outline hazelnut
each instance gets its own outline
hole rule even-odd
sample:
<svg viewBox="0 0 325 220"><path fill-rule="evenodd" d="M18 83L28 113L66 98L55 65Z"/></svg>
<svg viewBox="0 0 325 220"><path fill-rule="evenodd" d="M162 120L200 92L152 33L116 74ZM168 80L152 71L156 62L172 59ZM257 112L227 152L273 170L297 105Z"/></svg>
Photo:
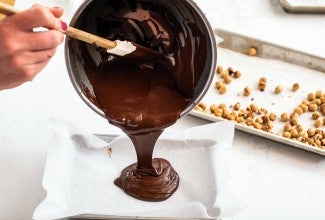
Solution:
<svg viewBox="0 0 325 220"><path fill-rule="evenodd" d="M254 122L252 118L250 117L246 119L246 125L249 126L253 125Z"/></svg>
<svg viewBox="0 0 325 220"><path fill-rule="evenodd" d="M236 118L238 117L238 113L236 111L232 111L231 114L233 116Z"/></svg>
<svg viewBox="0 0 325 220"><path fill-rule="evenodd" d="M234 116L230 114L226 115L223 117L227 119L227 120L234 121L235 120L235 116Z"/></svg>
<svg viewBox="0 0 325 220"><path fill-rule="evenodd" d="M258 110L258 106L255 104L250 104L250 106L249 106L251 111L254 112L256 112Z"/></svg>
<svg viewBox="0 0 325 220"><path fill-rule="evenodd" d="M244 118L242 117L237 117L236 120L237 123L243 123L244 122Z"/></svg>
<svg viewBox="0 0 325 220"><path fill-rule="evenodd" d="M315 97L316 98L318 99L322 97L322 92L323 91L319 90L317 92L316 90Z"/></svg>
<svg viewBox="0 0 325 220"><path fill-rule="evenodd" d="M290 119L296 118L296 120L299 116L299 114L295 112L294 112L290 114Z"/></svg>
<svg viewBox="0 0 325 220"><path fill-rule="evenodd" d="M306 138L306 142L310 145L313 145L314 141L312 138Z"/></svg>
<svg viewBox="0 0 325 220"><path fill-rule="evenodd" d="M292 128L293 129L289 129L291 130L289 131L291 135L292 138L297 138L298 136L298 131L296 129Z"/></svg>
<svg viewBox="0 0 325 220"><path fill-rule="evenodd" d="M278 86L276 87L274 92L276 93L274 94L280 94L283 90L284 89L280 86Z"/></svg>
<svg viewBox="0 0 325 220"><path fill-rule="evenodd" d="M317 111L318 107L316 104L312 103L310 103L308 107L308 109L310 112L314 112Z"/></svg>
<svg viewBox="0 0 325 220"><path fill-rule="evenodd" d="M229 76L229 74L228 70L224 70L220 73L220 77L224 79L226 76Z"/></svg>
<svg viewBox="0 0 325 220"><path fill-rule="evenodd" d="M292 127L289 123L286 123L284 126L283 130L285 131L289 131Z"/></svg>
<svg viewBox="0 0 325 220"><path fill-rule="evenodd" d="M300 86L298 83L294 83L292 87L292 91L294 91L294 92L298 90L299 90Z"/></svg>
<svg viewBox="0 0 325 220"><path fill-rule="evenodd" d="M234 110L238 111L238 109L239 111L241 107L240 103L236 103L234 106Z"/></svg>
<svg viewBox="0 0 325 220"><path fill-rule="evenodd" d="M256 118L255 121L256 123L263 124L264 122L262 118Z"/></svg>
<svg viewBox="0 0 325 220"><path fill-rule="evenodd" d="M218 108L213 111L213 112L216 117L222 117L224 110L220 108Z"/></svg>
<svg viewBox="0 0 325 220"><path fill-rule="evenodd" d="M323 120L319 119L318 118L315 122L315 127L318 128L323 126Z"/></svg>
<svg viewBox="0 0 325 220"><path fill-rule="evenodd" d="M271 121L275 121L277 117L275 113L271 112L269 116L269 118Z"/></svg>
<svg viewBox="0 0 325 220"><path fill-rule="evenodd" d="M225 118L229 116L227 115L231 115L230 114L229 110L225 109L223 111L222 117Z"/></svg>
<svg viewBox="0 0 325 220"><path fill-rule="evenodd" d="M227 87L223 85L218 89L218 90L220 94L225 94L227 91Z"/></svg>
<svg viewBox="0 0 325 220"><path fill-rule="evenodd" d="M298 107L297 106L294 110L294 112L298 114L298 115L302 115L304 111L303 110L302 108Z"/></svg>
<svg viewBox="0 0 325 220"><path fill-rule="evenodd" d="M199 106L197 106L193 109L200 112L201 112L205 111Z"/></svg>
<svg viewBox="0 0 325 220"><path fill-rule="evenodd" d="M232 80L231 76L227 75L223 78L225 80L223 81L227 84L230 84Z"/></svg>
<svg viewBox="0 0 325 220"><path fill-rule="evenodd" d="M281 121L283 122L287 122L289 119L289 117L287 113L283 113L282 115L281 113Z"/></svg>
<svg viewBox="0 0 325 220"><path fill-rule="evenodd" d="M299 132L303 131L303 128L301 124L297 124L296 126L296 130Z"/></svg>
<svg viewBox="0 0 325 220"><path fill-rule="evenodd" d="M315 133L315 129L311 128L310 127L307 131L309 137L313 137L314 136L316 132Z"/></svg>
<svg viewBox="0 0 325 220"><path fill-rule="evenodd" d="M305 104L300 104L299 107L304 111L302 112L307 112L308 110L308 106Z"/></svg>
<svg viewBox="0 0 325 220"><path fill-rule="evenodd" d="M293 125L297 125L298 123L298 119L294 117L290 119L290 124Z"/></svg>
<svg viewBox="0 0 325 220"><path fill-rule="evenodd" d="M317 120L320 116L319 112L314 112L312 115L312 119L315 120Z"/></svg>
<svg viewBox="0 0 325 220"><path fill-rule="evenodd" d="M241 72L237 70L236 72L235 70L234 77L235 78L240 78L241 76Z"/></svg>
<svg viewBox="0 0 325 220"><path fill-rule="evenodd" d="M314 136L314 140L320 140L324 137L320 134L317 134Z"/></svg>
<svg viewBox="0 0 325 220"><path fill-rule="evenodd" d="M310 101L314 100L315 98L315 94L311 93L309 93L307 97L307 100Z"/></svg>
<svg viewBox="0 0 325 220"><path fill-rule="evenodd" d="M216 104L213 104L210 106L210 110L213 114L214 112L215 111L219 108L218 107Z"/></svg>
<svg viewBox="0 0 325 220"><path fill-rule="evenodd" d="M287 138L291 138L291 132L287 131L285 132L283 132L282 136L283 134L283 137Z"/></svg>
<svg viewBox="0 0 325 220"><path fill-rule="evenodd" d="M258 84L258 88L260 91L264 91L266 87L266 81L267 81L265 77L261 77L263 78L260 78Z"/></svg>
<svg viewBox="0 0 325 220"><path fill-rule="evenodd" d="M308 133L305 131L300 131L298 135L300 137L304 138L304 139L308 138Z"/></svg>
<svg viewBox="0 0 325 220"><path fill-rule="evenodd" d="M267 80L266 77L261 77L259 81L261 82L265 82L266 84Z"/></svg>
<svg viewBox="0 0 325 220"><path fill-rule="evenodd" d="M307 106L311 103L307 100L304 100L300 103L306 105L307 105Z"/></svg>
<svg viewBox="0 0 325 220"><path fill-rule="evenodd" d="M321 105L321 100L320 99L316 99L312 101L314 102L313 103L319 106Z"/></svg>
<svg viewBox="0 0 325 220"><path fill-rule="evenodd" d="M204 110L205 110L207 106L206 105L206 104L201 102L201 103L198 104L198 106L202 108Z"/></svg>
<svg viewBox="0 0 325 220"><path fill-rule="evenodd" d="M221 74L220 73L223 71L223 67L220 65L218 65L217 70L216 69L217 73Z"/></svg>
<svg viewBox="0 0 325 220"><path fill-rule="evenodd" d="M220 89L221 86L223 86L223 83L219 81L218 80L215 84L215 87L218 89Z"/></svg>
<svg viewBox="0 0 325 220"><path fill-rule="evenodd" d="M228 69L227 69L230 75L234 74L234 69L233 71L232 67L228 67Z"/></svg>
<svg viewBox="0 0 325 220"><path fill-rule="evenodd" d="M321 147L321 140L315 140L315 144L317 147Z"/></svg>
<svg viewBox="0 0 325 220"><path fill-rule="evenodd" d="M325 102L325 95L324 93L320 99L321 100L321 104L324 104Z"/></svg>
<svg viewBox="0 0 325 220"><path fill-rule="evenodd" d="M245 87L244 90L244 96L250 96L251 92L250 88L249 87Z"/></svg>
<svg viewBox="0 0 325 220"><path fill-rule="evenodd" d="M248 55L251 56L256 56L257 54L257 49L253 47L251 47L248 52Z"/></svg>

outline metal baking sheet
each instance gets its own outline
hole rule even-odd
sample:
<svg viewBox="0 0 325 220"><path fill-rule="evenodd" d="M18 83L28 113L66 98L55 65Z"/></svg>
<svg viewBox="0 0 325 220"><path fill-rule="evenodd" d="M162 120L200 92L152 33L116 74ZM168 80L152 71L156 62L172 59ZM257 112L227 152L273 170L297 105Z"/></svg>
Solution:
<svg viewBox="0 0 325 220"><path fill-rule="evenodd" d="M134 219L153 220L210 220L214 219L216 220L216 218L177 218L161 217L157 218L155 217L147 218L134 216L126 217L122 217L98 215L90 215L86 214L84 215L80 215L72 217L69 217L69 219L90 220L101 220L105 219L110 220L130 219Z"/></svg>
<svg viewBox="0 0 325 220"><path fill-rule="evenodd" d="M268 110L269 112L273 112L279 117L282 113L286 112L290 114L307 96L310 92L314 93L318 90L325 91L325 59L266 42L226 31L222 30L215 30L216 34L225 40L218 46L218 64L225 68L231 67L235 70L240 70L242 74L241 78L235 79L227 86L228 90L225 94L220 95L214 85L216 81L221 81L220 75L216 74L209 90L202 100L208 107L213 104L219 104L224 103L228 106L232 106L239 102L243 108L253 103ZM240 124L236 123L236 129L252 134L325 156L325 149L320 148L299 142L295 140L284 138L278 134L282 132L284 123L277 119L273 127L272 133L259 130ZM314 122L311 118L311 113L308 112L299 117L299 121L303 126L305 131L310 127L314 127ZM225 120L210 114L192 110L189 114L211 121L216 121ZM268 82L266 89L263 93L257 89L257 83L260 77L266 77ZM243 96L243 90L247 85L251 88L252 94L248 97ZM258 52L256 56L247 56L248 50L253 47L256 48ZM276 95L273 89L280 84L283 88L283 92ZM294 93L291 88L294 83L299 83L300 89ZM325 126L322 126L323 131Z"/></svg>
<svg viewBox="0 0 325 220"><path fill-rule="evenodd" d="M325 13L325 0L279 0L280 3L284 10L290 13Z"/></svg>

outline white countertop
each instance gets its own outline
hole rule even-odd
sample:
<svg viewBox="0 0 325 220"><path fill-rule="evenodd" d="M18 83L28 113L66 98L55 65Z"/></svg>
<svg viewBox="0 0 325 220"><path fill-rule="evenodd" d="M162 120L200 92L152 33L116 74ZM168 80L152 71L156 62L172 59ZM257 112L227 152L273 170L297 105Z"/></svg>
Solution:
<svg viewBox="0 0 325 220"><path fill-rule="evenodd" d="M319 219L325 216L324 206L325 202L325 158L320 156L299 150L277 143L239 132L236 132L234 144L229 159L231 163L228 169L230 177L228 184L229 190L238 197L242 205L242 211L230 219ZM241 0L226 1L196 0L208 17L213 27L225 29L286 46L320 56L325 58L325 15L286 14L275 0L262 1L258 0L245 1ZM12 109L16 114L20 112L27 117L36 117L40 114L65 120L70 120L93 133L109 134L121 132L91 110L80 99L71 84L66 70L64 58L64 47L60 45L56 55L47 67L33 82L27 83L18 88L0 92L0 125L10 130L10 126L5 119L13 116ZM0 133L0 219L31 219L32 214L37 205L43 200L45 193L41 185L42 176L45 163L47 150L46 141L40 138L39 143L36 147L32 146L28 149L10 145L4 134ZM187 116L179 120L171 129L182 129L203 124L208 122ZM44 4L65 5L71 7L68 11L72 12L78 1L71 2L62 0L50 1L37 1ZM25 1L17 0L18 8L24 8L36 1Z"/></svg>

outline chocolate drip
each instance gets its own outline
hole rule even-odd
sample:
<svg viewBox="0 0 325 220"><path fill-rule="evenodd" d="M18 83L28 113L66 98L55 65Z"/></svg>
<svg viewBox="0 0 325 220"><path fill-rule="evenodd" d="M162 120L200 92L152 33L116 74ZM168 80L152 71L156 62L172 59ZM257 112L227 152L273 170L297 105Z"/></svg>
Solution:
<svg viewBox="0 0 325 220"><path fill-rule="evenodd" d="M79 28L111 40L128 40L152 49L165 56L154 58L151 63L133 59L132 55L121 57L109 54L93 46L71 39L69 43L70 50L76 51L75 58L81 63L91 85L84 92L94 104L102 109L110 123L120 128L131 138L137 153L137 163L131 165L123 170L120 177L114 181L116 185L135 198L147 201L161 201L170 197L177 189L179 182L179 177L168 161L161 159L152 159L154 146L159 136L165 128L176 122L182 112L193 98L194 93L207 62L207 41L203 23L195 11L182 0L173 1L161 0L98 0L90 3L80 16L75 26Z"/></svg>

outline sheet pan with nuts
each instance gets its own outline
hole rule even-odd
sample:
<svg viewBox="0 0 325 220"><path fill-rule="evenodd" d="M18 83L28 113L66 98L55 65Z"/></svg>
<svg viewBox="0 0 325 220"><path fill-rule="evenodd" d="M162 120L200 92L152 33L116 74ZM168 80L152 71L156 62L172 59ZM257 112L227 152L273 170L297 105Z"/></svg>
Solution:
<svg viewBox="0 0 325 220"><path fill-rule="evenodd" d="M201 102L190 114L210 121L229 120L234 121L237 129L312 152L320 154L325 156L325 59L297 51L221 30L216 30L217 35L225 40L218 47L218 66L212 83L209 90Z"/></svg>

